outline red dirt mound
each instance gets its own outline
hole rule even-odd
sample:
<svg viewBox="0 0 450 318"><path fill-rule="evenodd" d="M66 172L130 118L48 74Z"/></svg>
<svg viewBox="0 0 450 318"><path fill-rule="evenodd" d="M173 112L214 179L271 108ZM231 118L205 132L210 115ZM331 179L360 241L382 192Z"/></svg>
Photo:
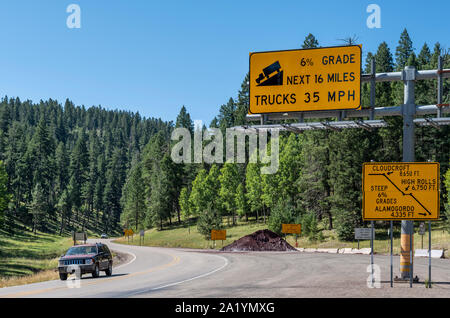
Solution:
<svg viewBox="0 0 450 318"><path fill-rule="evenodd" d="M277 234L267 229L263 230L259 230L249 235L245 236L222 248L221 251L298 251Z"/></svg>

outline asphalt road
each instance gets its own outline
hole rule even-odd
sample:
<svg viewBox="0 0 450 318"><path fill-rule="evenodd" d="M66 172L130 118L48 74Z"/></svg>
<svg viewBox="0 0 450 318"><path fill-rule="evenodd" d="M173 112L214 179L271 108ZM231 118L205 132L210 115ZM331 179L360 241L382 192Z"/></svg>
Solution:
<svg viewBox="0 0 450 318"><path fill-rule="evenodd" d="M113 275L107 278L103 272L96 280L86 273L80 281L79 288L70 288L65 281L51 281L0 289L0 297L104 297L108 298L143 297L195 298L206 297L242 297L246 298L283 297L295 298L314 297L450 297L450 261L445 259L432 259L432 274L433 288L429 289L425 288L424 279L428 277L428 258L415 258L415 272L421 280L411 288L408 283L394 283L394 288L390 288L390 277L389 256L375 255L375 263L380 267L381 288L368 288L367 284L370 255L358 255L288 252L267 252L225 253L209 251L147 247L121 245L107 242L111 249L132 254L130 260L118 267L113 268ZM398 274L398 255L394 260L394 275Z"/></svg>

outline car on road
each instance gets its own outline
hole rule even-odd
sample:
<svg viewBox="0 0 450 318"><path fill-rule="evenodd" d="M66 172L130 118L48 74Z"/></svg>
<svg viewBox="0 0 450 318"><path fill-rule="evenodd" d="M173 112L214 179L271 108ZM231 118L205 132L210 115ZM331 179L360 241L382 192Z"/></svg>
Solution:
<svg viewBox="0 0 450 318"><path fill-rule="evenodd" d="M108 239L108 235L104 233L102 234L101 235L101 239Z"/></svg>
<svg viewBox="0 0 450 318"><path fill-rule="evenodd" d="M112 276L112 266L113 264L112 255L107 245L102 243L96 243L92 244L74 245L59 259L58 271L61 280L67 280L68 274L76 273L78 269L80 270L79 274L80 276L87 273L91 273L94 278L98 277L100 275L100 271L104 271L107 276Z"/></svg>

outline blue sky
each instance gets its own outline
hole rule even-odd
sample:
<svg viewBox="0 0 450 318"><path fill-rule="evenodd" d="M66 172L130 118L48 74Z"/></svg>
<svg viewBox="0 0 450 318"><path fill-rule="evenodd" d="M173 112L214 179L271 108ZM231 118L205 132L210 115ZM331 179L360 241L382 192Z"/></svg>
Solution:
<svg viewBox="0 0 450 318"><path fill-rule="evenodd" d="M39 1L7 0L0 2L0 38L3 46L0 52L0 94L36 102L50 98L63 102L67 97L77 105L101 105L108 109L123 109L137 112L146 117L160 117L165 120L175 120L181 106L185 105L192 118L202 120L208 124L229 97L236 97L242 81L248 70L248 54L252 51L278 50L299 48L306 35L311 32L317 37L321 46L334 46L342 43L339 39L355 35L363 46L363 58L368 51L374 52L381 41L386 41L394 54L401 31L406 27L418 52L425 41L432 48L438 40L444 47L449 48L449 34L448 15L450 11L450 1L441 0L415 1L346 0L338 1L287 1L219 0L215 1L83 0L45 0ZM366 27L367 7L372 2L381 7L381 29L370 29ZM68 29L66 7L72 3L81 6L81 29Z"/></svg>

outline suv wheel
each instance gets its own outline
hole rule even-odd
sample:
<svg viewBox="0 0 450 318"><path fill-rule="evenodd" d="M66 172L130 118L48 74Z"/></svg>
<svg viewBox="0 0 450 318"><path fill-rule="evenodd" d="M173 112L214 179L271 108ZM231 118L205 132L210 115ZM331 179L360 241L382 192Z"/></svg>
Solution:
<svg viewBox="0 0 450 318"><path fill-rule="evenodd" d="M109 262L108 268L109 269L105 270L105 272L107 276L111 276L112 274L112 262Z"/></svg>
<svg viewBox="0 0 450 318"><path fill-rule="evenodd" d="M68 274L66 273L59 273L60 280L64 281L67 280Z"/></svg>
<svg viewBox="0 0 450 318"><path fill-rule="evenodd" d="M100 273L98 264L96 264L94 270L93 274L92 272L92 277L96 278L100 276L99 275Z"/></svg>

